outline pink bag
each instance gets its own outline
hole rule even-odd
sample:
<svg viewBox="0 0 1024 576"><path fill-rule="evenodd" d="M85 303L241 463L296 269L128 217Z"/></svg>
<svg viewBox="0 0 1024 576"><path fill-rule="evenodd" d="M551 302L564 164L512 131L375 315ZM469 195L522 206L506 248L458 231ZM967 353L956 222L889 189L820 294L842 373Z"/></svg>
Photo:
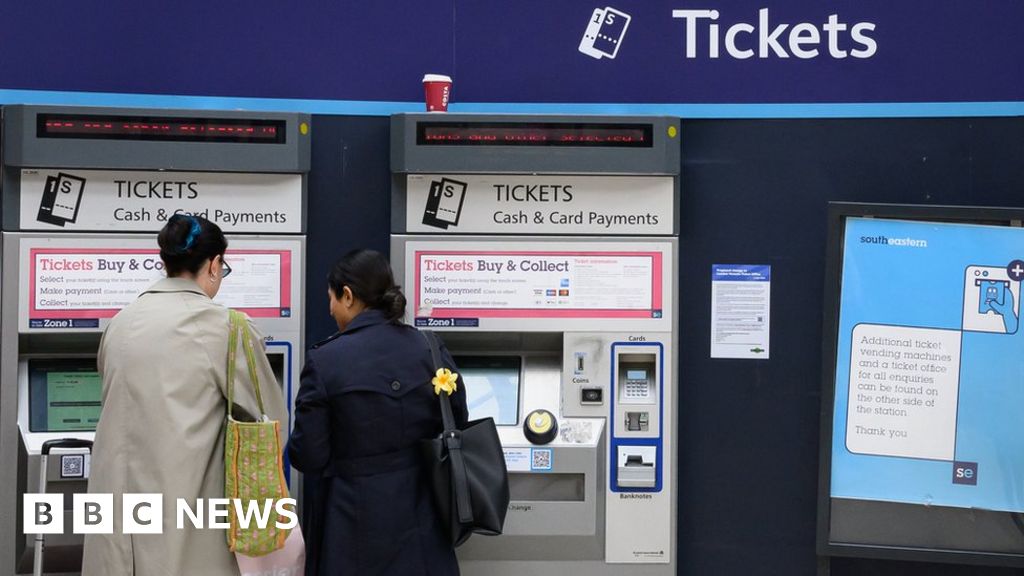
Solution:
<svg viewBox="0 0 1024 576"><path fill-rule="evenodd" d="M297 527L291 531L282 548L269 554L257 558L235 553L241 576L303 576L305 567L305 546L301 531Z"/></svg>

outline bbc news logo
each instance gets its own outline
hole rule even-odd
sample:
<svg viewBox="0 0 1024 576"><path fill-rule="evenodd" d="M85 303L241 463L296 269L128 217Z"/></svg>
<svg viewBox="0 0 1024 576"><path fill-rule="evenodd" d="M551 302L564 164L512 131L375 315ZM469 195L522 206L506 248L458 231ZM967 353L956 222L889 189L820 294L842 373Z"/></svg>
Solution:
<svg viewBox="0 0 1024 576"><path fill-rule="evenodd" d="M266 529L275 511L279 519L273 525L280 530L288 530L297 527L296 500L291 498L254 500L220 498L200 499L192 503L185 499L176 499L174 512L176 529L230 529L229 512L234 510L238 525L242 530L251 528ZM142 494L124 494L121 499L121 533L126 534L162 534L164 530L164 497L160 494L146 493ZM73 494L72 509L72 534L113 534L116 514L113 494L79 494ZM64 494L24 494L23 533L28 534L63 534L65 530L64 521Z"/></svg>

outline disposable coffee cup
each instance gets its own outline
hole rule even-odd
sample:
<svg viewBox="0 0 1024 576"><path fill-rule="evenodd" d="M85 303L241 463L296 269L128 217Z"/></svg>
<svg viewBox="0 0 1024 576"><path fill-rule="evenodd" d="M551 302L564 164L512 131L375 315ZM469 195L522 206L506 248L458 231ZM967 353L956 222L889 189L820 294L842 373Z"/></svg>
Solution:
<svg viewBox="0 0 1024 576"><path fill-rule="evenodd" d="M449 76L436 74L426 74L423 79L426 107L427 112L447 112L452 80Z"/></svg>

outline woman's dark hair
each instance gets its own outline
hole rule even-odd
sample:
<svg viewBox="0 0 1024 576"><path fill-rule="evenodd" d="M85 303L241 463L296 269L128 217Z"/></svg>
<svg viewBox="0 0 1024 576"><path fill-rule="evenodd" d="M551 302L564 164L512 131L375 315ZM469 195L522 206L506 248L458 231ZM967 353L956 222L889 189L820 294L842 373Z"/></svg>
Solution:
<svg viewBox="0 0 1024 576"><path fill-rule="evenodd" d="M204 261L225 254L228 242L219 226L200 216L176 214L168 219L167 223L159 233L158 238L160 253L168 277L180 276L184 271L196 275Z"/></svg>
<svg viewBox="0 0 1024 576"><path fill-rule="evenodd" d="M366 304L369 308L381 310L391 322L397 321L405 315L406 299L399 286L395 284L393 275L387 259L378 251L361 249L346 253L335 265L328 276L328 283L336 297L340 298L346 286L351 290L354 296Z"/></svg>

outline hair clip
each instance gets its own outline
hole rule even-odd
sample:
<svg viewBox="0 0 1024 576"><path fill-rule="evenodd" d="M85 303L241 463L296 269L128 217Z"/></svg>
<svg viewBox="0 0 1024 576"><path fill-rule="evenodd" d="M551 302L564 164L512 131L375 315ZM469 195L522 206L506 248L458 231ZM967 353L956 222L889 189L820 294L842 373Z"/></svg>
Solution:
<svg viewBox="0 0 1024 576"><path fill-rule="evenodd" d="M188 235L185 241L182 251L187 251L191 249L201 232L201 227L199 221L193 216L187 216L191 222L191 227Z"/></svg>

